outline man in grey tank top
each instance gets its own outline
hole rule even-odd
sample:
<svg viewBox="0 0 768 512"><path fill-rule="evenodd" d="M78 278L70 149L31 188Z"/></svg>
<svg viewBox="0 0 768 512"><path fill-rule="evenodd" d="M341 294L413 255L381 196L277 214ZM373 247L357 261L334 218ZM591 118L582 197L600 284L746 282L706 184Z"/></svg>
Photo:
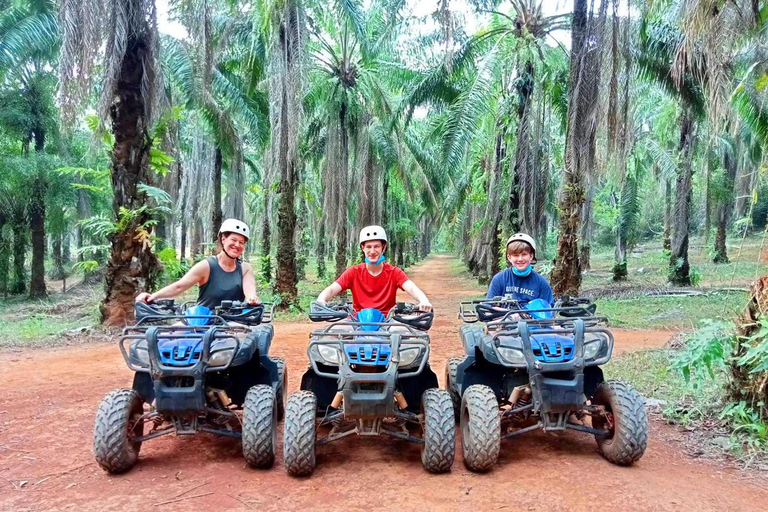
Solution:
<svg viewBox="0 0 768 512"><path fill-rule="evenodd" d="M150 303L162 298L174 298L197 284L199 288L198 303L212 309L220 305L222 300L245 300L251 304L259 304L260 300L257 294L254 273L250 264L240 260L249 238L249 228L245 223L236 219L227 219L222 224L217 237L218 254L207 258L197 263L179 280L153 293L143 292L137 295L136 301Z"/></svg>

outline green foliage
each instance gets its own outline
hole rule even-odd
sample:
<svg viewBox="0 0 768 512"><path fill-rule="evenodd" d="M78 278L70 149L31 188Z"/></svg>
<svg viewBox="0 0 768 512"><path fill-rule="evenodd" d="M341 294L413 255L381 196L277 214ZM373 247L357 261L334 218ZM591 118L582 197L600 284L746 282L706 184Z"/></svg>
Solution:
<svg viewBox="0 0 768 512"><path fill-rule="evenodd" d="M744 352L735 362L739 366L747 369L750 374L754 374L768 371L768 320L761 318L757 323L755 332L751 336L739 338L739 342Z"/></svg>
<svg viewBox="0 0 768 512"><path fill-rule="evenodd" d="M190 268L188 262L179 260L177 253L172 247L165 247L157 252L157 256L160 260L163 266L162 272L160 276L160 281L162 287L181 278Z"/></svg>
<svg viewBox="0 0 768 512"><path fill-rule="evenodd" d="M702 326L686 337L684 348L671 359L671 366L682 373L686 383L692 382L694 387L698 386L704 375L714 380L716 371L722 371L725 367L725 360L733 349L735 340L733 323L706 319L702 321Z"/></svg>
<svg viewBox="0 0 768 512"><path fill-rule="evenodd" d="M758 410L752 407L744 400L728 404L722 411L719 416L720 419L727 420L732 429L732 440L735 445L744 443L749 447L755 449L765 449L768 445L768 425L759 410L764 404L758 403Z"/></svg>

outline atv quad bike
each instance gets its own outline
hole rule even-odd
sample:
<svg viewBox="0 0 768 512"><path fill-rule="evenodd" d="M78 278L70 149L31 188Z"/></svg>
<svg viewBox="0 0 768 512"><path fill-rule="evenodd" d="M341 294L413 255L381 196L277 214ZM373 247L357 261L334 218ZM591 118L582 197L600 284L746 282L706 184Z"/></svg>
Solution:
<svg viewBox="0 0 768 512"><path fill-rule="evenodd" d="M305 476L312 473L316 465L315 447L350 435L371 436L387 435L422 445L421 456L424 467L432 473L449 472L453 463L455 448L455 425L451 400L447 391L438 389L437 377L429 366L429 336L427 332L432 323L433 313L418 312L412 304L399 303L386 317L376 309L366 309L355 314L349 304L323 305L313 302L309 316L314 322L327 321L334 324L311 333L308 351L310 366L301 381L301 390L291 395L286 406L284 432L284 460L286 469L292 476Z"/></svg>
<svg viewBox="0 0 768 512"><path fill-rule="evenodd" d="M539 299L524 305L509 298L499 298L461 302L459 316L466 323L460 327L460 337L466 356L462 358L450 358L446 365L446 384L450 392L457 421L460 425L464 462L471 471L489 471L497 460L501 440L539 429L549 432L571 429L594 435L600 453L610 462L620 465L630 465L641 458L646 448L648 423L643 398L631 385L618 381L605 381L600 366L610 361L614 342L606 317L595 315L596 306L585 299L570 299L566 297L553 307ZM475 324L478 320L485 323L484 327Z"/></svg>
<svg viewBox="0 0 768 512"><path fill-rule="evenodd" d="M173 433L180 436L205 432L241 439L244 457L251 466L265 468L272 466L275 457L277 422L282 415L286 388L285 364L282 359L270 357L269 350L273 335L272 319L274 306L270 303L251 307L239 302L225 301L214 312L205 307L186 304L180 307L170 298L150 304L136 303L137 324L125 329L118 345L127 364L135 372L132 389L116 389L105 396L97 412L94 430L94 456L102 468L111 473L126 472L136 462L142 443L150 439Z"/></svg>

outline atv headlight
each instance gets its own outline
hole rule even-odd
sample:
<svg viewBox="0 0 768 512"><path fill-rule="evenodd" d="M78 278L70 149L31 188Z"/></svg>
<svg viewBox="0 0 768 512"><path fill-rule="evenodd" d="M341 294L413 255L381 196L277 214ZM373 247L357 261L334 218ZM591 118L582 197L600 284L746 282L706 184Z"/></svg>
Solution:
<svg viewBox="0 0 768 512"><path fill-rule="evenodd" d="M417 346L402 348L399 351L399 360L398 367L407 367L413 364L417 359L421 352L421 348Z"/></svg>
<svg viewBox="0 0 768 512"><path fill-rule="evenodd" d="M520 365L525 364L525 360L523 352L521 350L514 348L502 346L499 346L498 349L500 355L507 363L515 365Z"/></svg>
<svg viewBox="0 0 768 512"><path fill-rule="evenodd" d="M141 348L137 348L134 352L134 354L138 359L141 363L143 365L148 367L149 365L149 358L148 351Z"/></svg>
<svg viewBox="0 0 768 512"><path fill-rule="evenodd" d="M318 353L323 362L330 365L339 365L340 357L338 349L332 346L326 345L316 345Z"/></svg>
<svg viewBox="0 0 768 512"><path fill-rule="evenodd" d="M234 349L229 349L227 350L221 350L216 352L211 356L208 364L215 367L222 366L226 366L231 360L234 354Z"/></svg>
<svg viewBox="0 0 768 512"><path fill-rule="evenodd" d="M602 340L603 339L599 338L595 340L584 344L584 360L586 361L594 359L602 345Z"/></svg>

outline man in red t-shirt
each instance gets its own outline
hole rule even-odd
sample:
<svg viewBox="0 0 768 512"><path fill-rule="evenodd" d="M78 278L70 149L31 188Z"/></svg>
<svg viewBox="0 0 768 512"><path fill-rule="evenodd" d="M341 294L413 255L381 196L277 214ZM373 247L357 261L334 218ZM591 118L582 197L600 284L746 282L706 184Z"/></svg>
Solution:
<svg viewBox="0 0 768 512"><path fill-rule="evenodd" d="M380 226L373 225L363 228L360 233L359 242L365 257L365 262L348 268L337 280L321 292L317 299L318 302L325 304L343 291L351 290L355 312L368 308L376 308L386 315L396 304L396 294L398 288L407 292L417 303L420 311L432 311L432 306L425 294L406 275L403 270L384 261L384 253L387 247L387 236L385 230Z"/></svg>

